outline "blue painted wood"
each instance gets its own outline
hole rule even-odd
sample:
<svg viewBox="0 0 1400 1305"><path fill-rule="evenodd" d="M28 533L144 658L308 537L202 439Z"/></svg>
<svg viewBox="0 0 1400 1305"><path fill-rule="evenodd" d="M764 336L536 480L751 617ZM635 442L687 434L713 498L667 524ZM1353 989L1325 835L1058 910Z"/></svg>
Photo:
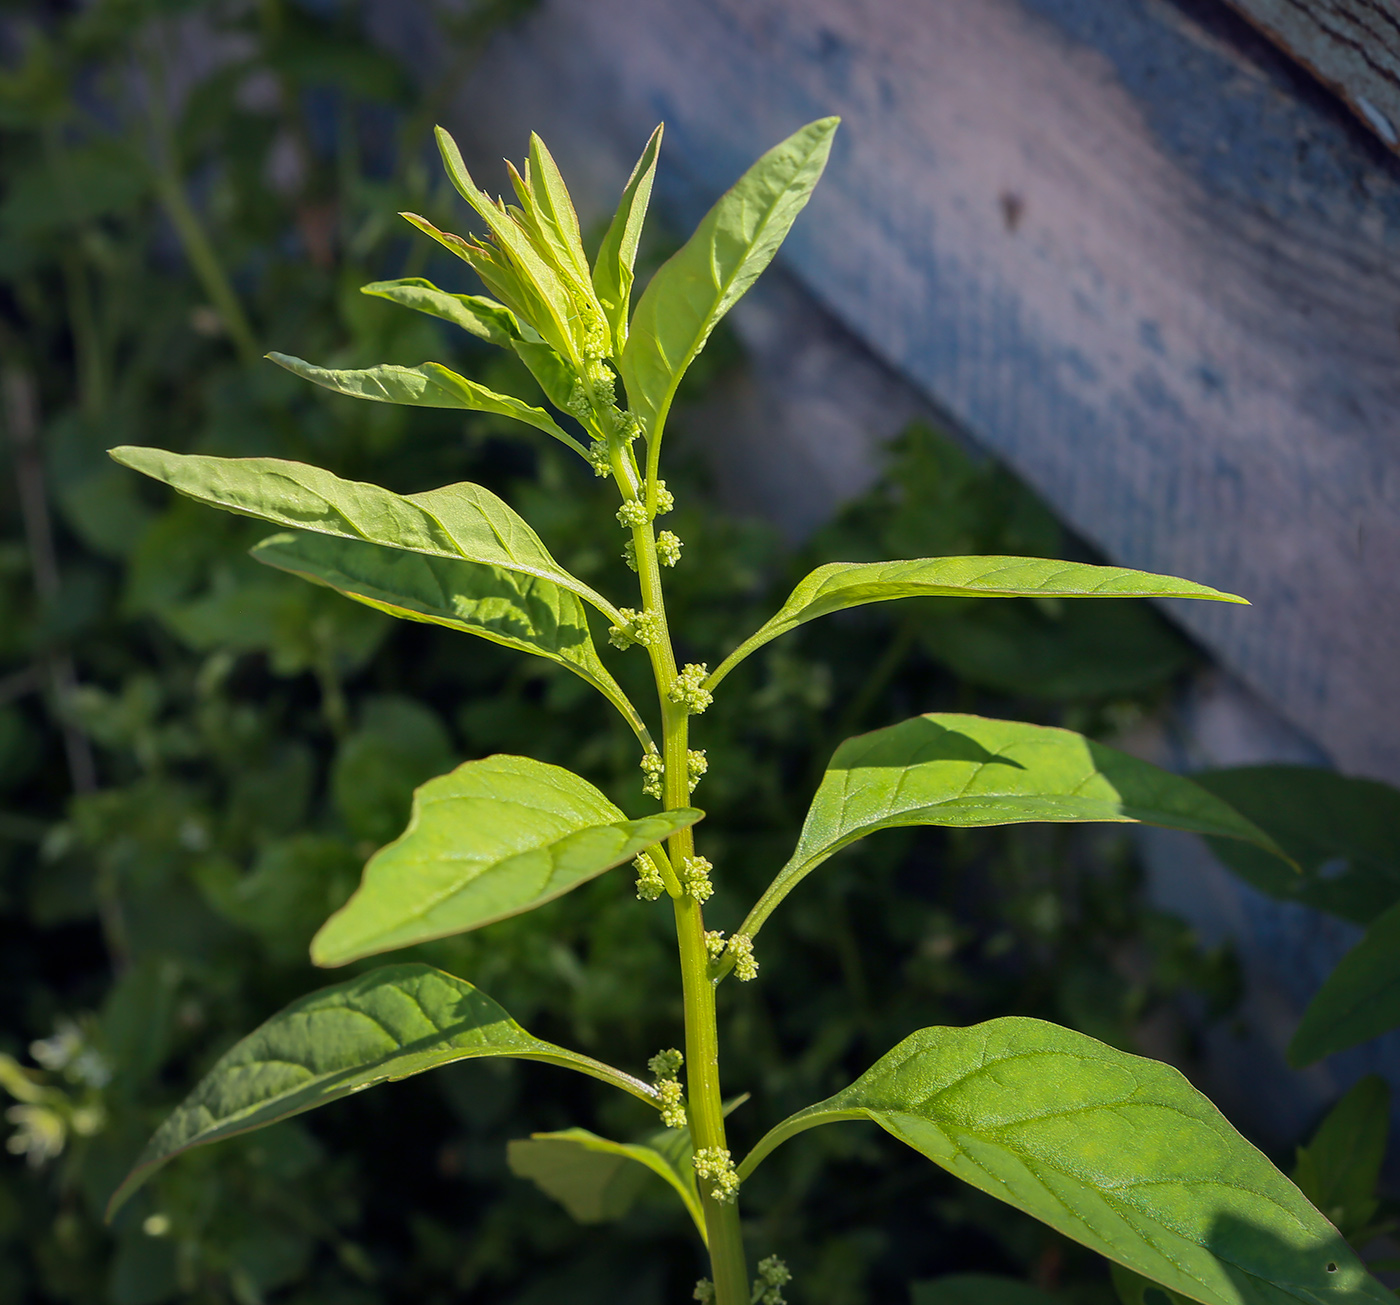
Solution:
<svg viewBox="0 0 1400 1305"><path fill-rule="evenodd" d="M870 5L856 0L550 0L537 21L497 42L460 104L457 124L492 152L520 153L529 127L544 131L600 198L656 119L668 121L662 187L689 220L762 149L805 120L835 110L846 119L827 177L785 251L786 268L855 336L1033 482L1073 525L1120 563L1180 573L1251 597L1250 610L1179 604L1174 612L1223 662L1348 769L1400 781L1400 223L1400 175L1393 158L1280 58L1213 19L1211 6L1154 0L948 0Z"/></svg>

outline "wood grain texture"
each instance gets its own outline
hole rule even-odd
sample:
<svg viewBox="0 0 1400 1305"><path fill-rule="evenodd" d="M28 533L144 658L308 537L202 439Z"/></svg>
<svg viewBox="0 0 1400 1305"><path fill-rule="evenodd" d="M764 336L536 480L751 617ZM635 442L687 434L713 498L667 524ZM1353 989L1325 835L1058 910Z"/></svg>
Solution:
<svg viewBox="0 0 1400 1305"><path fill-rule="evenodd" d="M870 5L857 0L547 0L535 21L498 41L459 105L456 122L490 153L520 153L529 127L539 128L598 195L619 180L656 120L668 122L659 186L682 221L691 221L765 147L810 118L836 111L846 118L827 177L785 250L787 268L855 337L1032 482L1076 528L1120 564L1180 574L1252 598L1255 608L1176 604L1171 612L1252 688L1348 769L1400 781L1400 170L1379 144L1195 17L1187 0L947 0Z"/></svg>
<svg viewBox="0 0 1400 1305"><path fill-rule="evenodd" d="M1400 151L1400 5L1393 0L1226 0L1230 4L1341 95L1368 126L1391 148Z"/></svg>

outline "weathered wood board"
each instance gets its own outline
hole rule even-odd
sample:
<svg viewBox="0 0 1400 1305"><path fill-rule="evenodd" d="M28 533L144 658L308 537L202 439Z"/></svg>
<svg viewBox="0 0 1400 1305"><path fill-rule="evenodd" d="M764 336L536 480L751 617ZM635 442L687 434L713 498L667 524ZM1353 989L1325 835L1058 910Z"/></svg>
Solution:
<svg viewBox="0 0 1400 1305"><path fill-rule="evenodd" d="M1226 0L1344 98L1371 129L1392 149L1400 150L1400 6L1392 0Z"/></svg>
<svg viewBox="0 0 1400 1305"><path fill-rule="evenodd" d="M497 41L464 94L455 124L487 154L521 153L529 127L546 132L587 188L616 182L656 120L668 122L662 185L682 220L691 220L759 151L807 119L833 111L846 118L827 177L786 249L786 266L852 334L1033 482L1074 526L1120 563L1183 574L1251 597L1254 608L1178 605L1174 613L1240 677L1348 769L1400 781L1400 168L1392 156L1230 12L1203 0L951 0L870 5L857 0L547 0L535 21Z"/></svg>

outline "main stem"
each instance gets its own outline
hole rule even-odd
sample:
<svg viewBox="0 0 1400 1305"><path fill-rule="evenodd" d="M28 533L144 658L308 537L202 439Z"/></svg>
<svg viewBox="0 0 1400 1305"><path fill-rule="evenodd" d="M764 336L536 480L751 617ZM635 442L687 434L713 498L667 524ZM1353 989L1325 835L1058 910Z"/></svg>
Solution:
<svg viewBox="0 0 1400 1305"><path fill-rule="evenodd" d="M694 1148L728 1150L720 1080L715 995L701 905L685 893L673 900L682 979L688 1115ZM664 772L663 805L668 810L689 806L688 717L686 707L672 702L668 693L678 674L667 622L653 527L651 521L632 529L633 543L644 607L656 619L656 637L648 646L662 711ZM727 1203L712 1200L708 1183L700 1182L700 1193L710 1253L715 1305L749 1305L750 1289L736 1199ZM655 508L654 472L644 488L629 449L615 446L612 457L613 473L626 498L642 498ZM668 839L668 854L679 875L686 858L695 855L693 831L688 827Z"/></svg>

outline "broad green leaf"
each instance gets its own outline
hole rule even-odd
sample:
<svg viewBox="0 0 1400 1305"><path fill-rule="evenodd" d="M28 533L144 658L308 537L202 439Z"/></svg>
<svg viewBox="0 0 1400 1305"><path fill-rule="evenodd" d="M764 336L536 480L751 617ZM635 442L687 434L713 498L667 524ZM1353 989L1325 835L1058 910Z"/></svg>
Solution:
<svg viewBox="0 0 1400 1305"><path fill-rule="evenodd" d="M791 1117L769 1133L739 1169L743 1178L779 1143L808 1128L832 1121L868 1119L964 1181L1022 1210L1089 1248L1180 1294L1209 1305L1273 1305L1392 1300L1325 1217L1174 1068L1108 1047L1080 1033L1033 1019L1012 1016L965 1029L932 1027L911 1035L844 1091Z"/></svg>
<svg viewBox="0 0 1400 1305"><path fill-rule="evenodd" d="M910 1284L911 1305L1057 1305L1057 1297L1019 1279L994 1274L978 1273L961 1273Z"/></svg>
<svg viewBox="0 0 1400 1305"><path fill-rule="evenodd" d="M1355 1245L1365 1245L1355 1234L1364 1233L1380 1205L1376 1195L1389 1132L1390 1092L1384 1080L1371 1074L1358 1081L1329 1112L1306 1147L1299 1147L1293 1182Z"/></svg>
<svg viewBox="0 0 1400 1305"><path fill-rule="evenodd" d="M657 1175L677 1193L703 1239L707 1236L691 1162L691 1145L688 1130L663 1130L641 1144L616 1143L578 1127L558 1132L533 1134L529 1139L512 1140L508 1145L508 1162L513 1174L530 1180L563 1205L577 1222L589 1224L612 1221L627 1215L641 1192L646 1169Z"/></svg>
<svg viewBox="0 0 1400 1305"><path fill-rule="evenodd" d="M423 278L407 278L399 280L374 282L361 287L361 293L382 298L451 323L481 339L504 348L510 348L521 332L509 309L486 297L445 292Z"/></svg>
<svg viewBox="0 0 1400 1305"><path fill-rule="evenodd" d="M480 411L512 418L549 434L583 456L583 447L543 410L508 395L500 395L432 361L413 368L387 364L365 369L326 369L287 355L272 352L267 357L291 372L322 387L347 396L400 405Z"/></svg>
<svg viewBox="0 0 1400 1305"><path fill-rule="evenodd" d="M312 943L312 959L317 965L336 966L373 954L463 932L530 910L623 863L702 817L696 809L679 809L630 820L595 787L568 770L522 757L500 755L466 763L418 788L406 833L371 857L358 892L320 929Z"/></svg>
<svg viewBox="0 0 1400 1305"><path fill-rule="evenodd" d="M1400 790L1377 781L1346 776L1316 767L1266 765L1207 771L1194 776L1201 785L1218 795L1262 828L1298 863L1303 873L1294 875L1274 860L1244 845L1212 842L1212 849L1229 867L1261 891L1367 924L1400 900Z"/></svg>
<svg viewBox="0 0 1400 1305"><path fill-rule="evenodd" d="M594 289L612 330L615 355L625 346L636 255L652 191L664 124L655 128L625 185L618 208L598 250L592 274Z"/></svg>
<svg viewBox="0 0 1400 1305"><path fill-rule="evenodd" d="M423 964L385 966L297 1000L229 1050L159 1129L109 1203L108 1218L160 1167L183 1151L270 1124L382 1082L400 1079L449 1063L484 1056L506 1056L542 1061L578 1070L655 1104L655 1090L619 1070L534 1037L517 1024L500 1006L465 981Z"/></svg>
<svg viewBox="0 0 1400 1305"><path fill-rule="evenodd" d="M298 532L273 535L250 550L256 560L329 587L375 609L405 619L440 625L547 659L578 674L612 703L644 742L649 741L644 721L599 657L588 627L584 606L577 596L547 579L477 563L408 552L363 541Z"/></svg>
<svg viewBox="0 0 1400 1305"><path fill-rule="evenodd" d="M740 661L760 647L804 623L830 613L865 604L914 597L1166 598L1173 597L1207 599L1242 604L1247 600L1190 581L1128 569L1047 559L995 556L929 558L877 563L831 563L821 566L801 581L776 615L726 658L707 683L712 688Z"/></svg>
<svg viewBox="0 0 1400 1305"><path fill-rule="evenodd" d="M847 740L837 750L811 804L796 850L739 930L754 936L777 904L805 876L840 849L880 829L918 825L972 827L1029 822L1137 822L1251 841L1272 850L1269 838L1222 801L1186 779L1064 729L957 714L929 714Z"/></svg>
<svg viewBox="0 0 1400 1305"><path fill-rule="evenodd" d="M1288 1049L1288 1059L1296 1067L1309 1065L1327 1056L1365 1042L1400 1025L1400 902L1374 920L1361 940L1341 960L1309 1004Z"/></svg>
<svg viewBox="0 0 1400 1305"><path fill-rule="evenodd" d="M639 418L649 438L659 437L680 380L720 320L771 261L823 171L839 119L831 116L811 123L763 155L713 207L684 246L655 273L639 301L619 363L631 411Z"/></svg>
<svg viewBox="0 0 1400 1305"><path fill-rule="evenodd" d="M422 554L477 563L548 580L579 596L618 623L617 609L555 562L531 527L504 502L480 486L463 483L404 497L372 484L343 480L324 470L299 463L269 458L229 458L176 454L157 449L124 446L109 451L115 461L165 483L191 499L281 526L374 543Z"/></svg>

